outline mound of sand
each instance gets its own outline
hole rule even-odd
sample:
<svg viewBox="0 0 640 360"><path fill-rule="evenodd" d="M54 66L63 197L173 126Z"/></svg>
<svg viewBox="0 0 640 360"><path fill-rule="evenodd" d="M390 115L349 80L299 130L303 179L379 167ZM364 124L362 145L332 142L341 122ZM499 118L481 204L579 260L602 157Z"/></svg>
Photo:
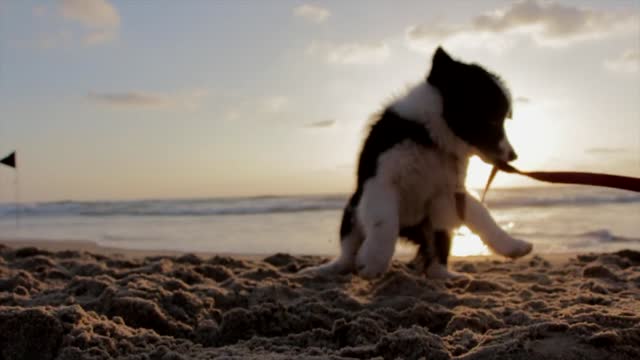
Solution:
<svg viewBox="0 0 640 360"><path fill-rule="evenodd" d="M640 359L640 253L628 250L610 254L588 254L553 264L538 256L514 262L493 260L457 261L452 266L455 270L469 274L470 278L444 282L428 280L398 261L384 277L371 283L355 276L319 277L295 274L300 268L321 263L323 258L278 254L259 260L215 256L206 259L195 255L131 258L74 251L51 252L32 247L16 249L0 246L0 359L177 359L245 358L268 359L316 358L493 359Z"/></svg>

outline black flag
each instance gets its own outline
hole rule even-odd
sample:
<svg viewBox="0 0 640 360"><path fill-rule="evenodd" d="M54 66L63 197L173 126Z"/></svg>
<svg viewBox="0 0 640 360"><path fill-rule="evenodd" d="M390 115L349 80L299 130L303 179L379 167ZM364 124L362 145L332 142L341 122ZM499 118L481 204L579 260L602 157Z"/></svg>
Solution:
<svg viewBox="0 0 640 360"><path fill-rule="evenodd" d="M15 151L13 152L4 158L0 160L0 164L3 164L10 167L15 168L16 168L16 153Z"/></svg>

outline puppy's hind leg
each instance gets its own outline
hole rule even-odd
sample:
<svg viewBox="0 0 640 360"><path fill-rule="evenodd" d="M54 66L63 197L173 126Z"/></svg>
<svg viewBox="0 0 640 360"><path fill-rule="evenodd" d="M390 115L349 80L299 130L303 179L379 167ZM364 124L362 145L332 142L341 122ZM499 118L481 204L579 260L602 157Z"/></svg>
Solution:
<svg viewBox="0 0 640 360"><path fill-rule="evenodd" d="M325 264L313 267L303 269L300 273L335 274L343 274L355 271L355 257L364 237L361 229L356 218L355 210L355 206L360 193L356 193L350 200L343 212L340 230L340 253L337 258Z"/></svg>
<svg viewBox="0 0 640 360"><path fill-rule="evenodd" d="M498 225L491 216L487 208L475 198L466 194L465 223L473 232L477 234L486 245L496 253L503 256L513 258L518 258L526 255L532 251L532 244L523 240L513 238L502 229Z"/></svg>
<svg viewBox="0 0 640 360"><path fill-rule="evenodd" d="M420 224L413 226L401 228L400 233L400 237L404 237L408 241L418 246L417 247L416 256L408 263L409 267L414 269L421 273L425 271L431 261L433 250L433 232L428 218Z"/></svg>
<svg viewBox="0 0 640 360"><path fill-rule="evenodd" d="M451 246L452 237L450 232L445 230L435 230L432 237L433 245L433 251L436 255L431 257L430 261L425 263L425 272L427 277L437 279L449 279L465 277L465 275L449 270L447 266L449 254Z"/></svg>
<svg viewBox="0 0 640 360"><path fill-rule="evenodd" d="M359 230L355 230L340 239L341 251L338 257L327 263L318 266L306 268L299 271L302 273L312 273L324 275L339 274L345 274L354 272L355 268L355 260L356 254L362 242L363 236Z"/></svg>
<svg viewBox="0 0 640 360"><path fill-rule="evenodd" d="M365 239L356 256L356 267L359 275L365 278L372 278L380 276L388 269L395 249L395 245L399 234L399 217L396 193L391 187L374 178L368 181L365 187L362 201L358 208L358 213L365 235Z"/></svg>
<svg viewBox="0 0 640 360"><path fill-rule="evenodd" d="M464 277L464 275L451 271L447 269L448 258L450 253L452 237L451 234L453 229L459 225L461 220L459 218L455 206L455 202L453 194L444 194L435 198L431 206L430 214L433 225L433 232L430 245L431 254L430 262L426 264L426 275L431 278L446 279Z"/></svg>

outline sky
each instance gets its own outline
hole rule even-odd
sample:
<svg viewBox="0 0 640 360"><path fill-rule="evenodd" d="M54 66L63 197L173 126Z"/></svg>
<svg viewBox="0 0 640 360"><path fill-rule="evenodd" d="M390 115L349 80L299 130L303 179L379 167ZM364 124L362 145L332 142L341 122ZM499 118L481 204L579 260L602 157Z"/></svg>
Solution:
<svg viewBox="0 0 640 360"><path fill-rule="evenodd" d="M432 53L439 44L458 60L477 63L502 76L514 95L514 117L507 122L507 133L520 158L514 164L524 170L583 170L640 176L640 2L636 1L401 1L158 1L74 0L48 1L0 0L0 156L18 149L19 173L0 167L0 202L14 201L17 180L20 201L97 200L342 193L353 191L356 159L370 116L428 73ZM468 186L480 187L490 168L474 158L469 169ZM511 175L499 174L494 186L531 186L540 184Z"/></svg>

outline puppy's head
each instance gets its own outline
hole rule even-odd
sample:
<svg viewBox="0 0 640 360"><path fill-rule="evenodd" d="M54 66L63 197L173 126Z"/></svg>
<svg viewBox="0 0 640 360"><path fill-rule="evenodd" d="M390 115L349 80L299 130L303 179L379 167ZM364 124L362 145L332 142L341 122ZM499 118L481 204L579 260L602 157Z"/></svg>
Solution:
<svg viewBox="0 0 640 360"><path fill-rule="evenodd" d="M431 70L426 80L440 91L443 102L443 116L448 126L455 134L474 148L476 152L483 160L491 163L500 162L507 162L515 160L517 156L506 137L504 126L505 118L511 117L511 98L508 90L499 77L489 72L477 64L467 64L453 59L439 46L433 57Z"/></svg>

